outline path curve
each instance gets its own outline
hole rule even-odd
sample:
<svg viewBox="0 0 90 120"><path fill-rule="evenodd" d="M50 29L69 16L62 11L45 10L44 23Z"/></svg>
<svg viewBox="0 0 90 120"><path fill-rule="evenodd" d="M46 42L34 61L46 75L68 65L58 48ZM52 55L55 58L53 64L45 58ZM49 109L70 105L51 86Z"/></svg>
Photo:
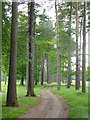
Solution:
<svg viewBox="0 0 90 120"><path fill-rule="evenodd" d="M69 118L69 115L70 107L66 102L64 99L65 98L60 97L56 95L51 92L51 88L47 88L47 87L43 89L40 91L40 92L42 100L41 101L39 104L31 108L28 112L28 113L25 114L21 117L19 118Z"/></svg>

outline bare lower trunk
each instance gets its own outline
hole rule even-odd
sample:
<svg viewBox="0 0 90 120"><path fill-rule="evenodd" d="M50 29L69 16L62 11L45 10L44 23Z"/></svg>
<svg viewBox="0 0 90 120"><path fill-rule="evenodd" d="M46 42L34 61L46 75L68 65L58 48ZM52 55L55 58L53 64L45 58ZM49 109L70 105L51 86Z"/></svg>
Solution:
<svg viewBox="0 0 90 120"><path fill-rule="evenodd" d="M78 59L79 61L78 56L78 35L79 31L78 22L78 2L76 2L76 85L75 83L76 90L79 89L79 85L80 87L79 83L80 79L79 81L79 63Z"/></svg>
<svg viewBox="0 0 90 120"><path fill-rule="evenodd" d="M70 13L69 26L69 40L68 53L68 75L67 88L70 88L70 82L71 78L70 73L70 69L71 57L71 23L72 11L72 1L70 4Z"/></svg>
<svg viewBox="0 0 90 120"><path fill-rule="evenodd" d="M1 90L1 62L2 56L1 58L2 52L2 2L0 0L0 92Z"/></svg>
<svg viewBox="0 0 90 120"><path fill-rule="evenodd" d="M48 54L47 56L47 84L49 81L49 76L48 65Z"/></svg>
<svg viewBox="0 0 90 120"><path fill-rule="evenodd" d="M12 107L17 106L17 101L16 86L16 70L17 56L17 34L18 20L18 2L12 2L12 16L11 31L11 43L10 48L11 46L10 51L10 59L9 74L8 84L7 97L6 106L11 106Z"/></svg>
<svg viewBox="0 0 90 120"><path fill-rule="evenodd" d="M79 61L78 59L79 65L79 89L80 87L81 74L81 68L80 70L81 67L81 63L80 65L81 61L81 44L82 42L81 41L82 37L81 39L82 31L82 21L81 19L80 28L80 41L79 54Z"/></svg>
<svg viewBox="0 0 90 120"><path fill-rule="evenodd" d="M33 87L34 89L34 85L35 73L35 44L33 40L32 42L32 75Z"/></svg>
<svg viewBox="0 0 90 120"><path fill-rule="evenodd" d="M5 76L5 84L6 86L7 79Z"/></svg>
<svg viewBox="0 0 90 120"><path fill-rule="evenodd" d="M48 82L50 85L52 80L51 79L51 59L49 55L48 57Z"/></svg>
<svg viewBox="0 0 90 120"><path fill-rule="evenodd" d="M60 70L60 63L59 59L60 61L59 54L59 38L58 25L58 20L57 9L57 5L56 0L55 1L55 6L56 18L56 22L57 34L57 90L60 90L60 81L61 83L60 78L60 73L61 75Z"/></svg>
<svg viewBox="0 0 90 120"><path fill-rule="evenodd" d="M26 65L26 89L28 89L28 62Z"/></svg>
<svg viewBox="0 0 90 120"><path fill-rule="evenodd" d="M42 57L42 62L41 75L41 85L43 85L44 79L44 54Z"/></svg>
<svg viewBox="0 0 90 120"><path fill-rule="evenodd" d="M84 2L84 15L83 28L83 48L82 61L82 92L85 93L86 93L86 2Z"/></svg>
<svg viewBox="0 0 90 120"><path fill-rule="evenodd" d="M30 96L28 95L33 96L35 96L34 91L33 85L33 81L34 79L33 80L34 76L31 74L34 74L33 71L34 64L32 60L33 60L34 56L33 55L33 49L34 35L33 37L34 33L34 25L33 21L34 17L34 2L32 2L30 3L29 1L28 6L28 14L29 22L28 27L29 25L29 57L28 70L28 84L27 95L25 96Z"/></svg>
<svg viewBox="0 0 90 120"><path fill-rule="evenodd" d="M59 77L60 77L60 81L61 81L61 58L62 56L61 56L62 53L61 53L61 41L63 40L61 39L62 38L62 13L61 13L61 18L60 18L60 56L59 56L60 57L60 76ZM62 11L61 11L62 12Z"/></svg>
<svg viewBox="0 0 90 120"><path fill-rule="evenodd" d="M0 66L0 93L1 91L1 64Z"/></svg>
<svg viewBox="0 0 90 120"><path fill-rule="evenodd" d="M22 75L20 85L23 86L24 84L24 77Z"/></svg>
<svg viewBox="0 0 90 120"><path fill-rule="evenodd" d="M36 86L38 81L36 79L35 84Z"/></svg>

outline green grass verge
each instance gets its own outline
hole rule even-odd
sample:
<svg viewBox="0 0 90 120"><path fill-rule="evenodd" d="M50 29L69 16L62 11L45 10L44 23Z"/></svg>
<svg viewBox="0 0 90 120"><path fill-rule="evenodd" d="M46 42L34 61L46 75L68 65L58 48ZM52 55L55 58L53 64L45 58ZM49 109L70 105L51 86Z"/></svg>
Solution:
<svg viewBox="0 0 90 120"><path fill-rule="evenodd" d="M69 104L70 106L70 118L88 118L88 85L87 88L87 93L85 94L81 92L81 87L80 90L75 90L75 86L73 85L69 88L71 89L67 89L66 85L63 84L61 87L61 90L59 91L58 92L56 83L54 84L52 84L52 92L59 95L59 96L63 96Z"/></svg>
<svg viewBox="0 0 90 120"><path fill-rule="evenodd" d="M36 93L37 97L25 97L26 93L26 89L25 86L20 86L18 83L17 88L18 103L19 107L13 108L9 107L5 107L6 103L6 97L7 85L4 85L4 83L2 83L2 106L3 104L2 111L2 118L17 118L21 116L25 113L27 113L30 108L33 108L31 107L39 103L40 99L40 95L39 92L41 88L42 90L43 86L39 85L35 86L35 95Z"/></svg>

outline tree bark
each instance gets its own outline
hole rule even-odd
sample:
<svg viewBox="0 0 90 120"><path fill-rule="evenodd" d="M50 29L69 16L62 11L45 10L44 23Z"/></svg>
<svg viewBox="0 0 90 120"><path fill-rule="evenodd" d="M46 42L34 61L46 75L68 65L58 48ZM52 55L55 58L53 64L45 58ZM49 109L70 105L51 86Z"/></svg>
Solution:
<svg viewBox="0 0 90 120"><path fill-rule="evenodd" d="M43 85L44 79L44 54L43 54L42 58L42 62L41 75L41 85Z"/></svg>
<svg viewBox="0 0 90 120"><path fill-rule="evenodd" d="M1 91L1 64L0 66L0 93Z"/></svg>
<svg viewBox="0 0 90 120"><path fill-rule="evenodd" d="M28 67L29 67L28 63L29 59L28 61L29 57L29 37L28 35L27 42L27 49L26 47L27 51L27 58L26 71L26 88L28 91L28 73L29 75L28 71L29 71ZM29 9L30 9L28 5L28 14L27 26L27 30L29 33L29 18L30 20L29 15L30 10Z"/></svg>
<svg viewBox="0 0 90 120"><path fill-rule="evenodd" d="M36 66L35 68L36 72L36 76L35 74L36 78L35 81L35 85L37 85L39 79L38 76L38 66L37 59L36 60L35 58L35 62ZM36 48L35 51L36 49L35 53L35 57L37 58L37 53L36 55L37 48L36 46Z"/></svg>
<svg viewBox="0 0 90 120"><path fill-rule="evenodd" d="M48 58L48 82L50 85L52 81L51 78L52 80L51 75L51 59L49 55Z"/></svg>
<svg viewBox="0 0 90 120"><path fill-rule="evenodd" d="M31 45L32 49L31 52L32 50L31 54L32 52L32 75L33 87L34 89L34 85L35 73L35 44L33 39L32 43L32 47Z"/></svg>
<svg viewBox="0 0 90 120"><path fill-rule="evenodd" d="M22 74L20 85L23 86L24 84L24 78Z"/></svg>
<svg viewBox="0 0 90 120"><path fill-rule="evenodd" d="M10 106L13 107L18 105L17 102L16 86L16 70L17 56L17 36L18 22L18 2L12 2L12 16L11 31L11 38L10 53L10 59L9 72L8 87L7 93L7 97L6 106Z"/></svg>
<svg viewBox="0 0 90 120"><path fill-rule="evenodd" d="M33 61L33 57L34 57L32 52L33 48L32 49L33 44L32 44L34 40L34 36L33 38L34 32L34 25L33 21L34 17L34 1L30 3L29 1L28 6L28 10L29 24L29 57L28 70L28 84L27 95L25 96L30 96L28 95L33 96L35 96L34 92L33 83L33 79L34 81L32 73L33 74L34 74L33 71L33 64L34 66L32 59Z"/></svg>
<svg viewBox="0 0 90 120"><path fill-rule="evenodd" d="M60 77L60 73L61 75L60 70L60 63L59 59L60 61L59 54L59 38L58 25L58 20L57 9L57 5L56 0L55 1L55 6L56 18L56 23L57 35L57 90L60 90L60 82L61 84Z"/></svg>
<svg viewBox="0 0 90 120"><path fill-rule="evenodd" d="M79 31L78 22L78 2L76 2L76 81L75 86L76 90L79 89L79 85L80 87L79 83L80 79L79 81L79 63L78 59L79 61L78 56L78 35Z"/></svg>
<svg viewBox="0 0 90 120"><path fill-rule="evenodd" d="M26 89L28 89L28 63L27 61L26 68Z"/></svg>
<svg viewBox="0 0 90 120"><path fill-rule="evenodd" d="M48 65L48 54L47 56L47 84L49 81L49 76Z"/></svg>
<svg viewBox="0 0 90 120"><path fill-rule="evenodd" d="M81 61L81 46L82 40L81 42L82 37L81 39L82 33L82 21L81 19L80 28L80 41L79 54L79 61L78 59L79 63L79 87L80 89L80 84L81 74L80 70L81 72L80 67L81 69L81 63L80 65Z"/></svg>
<svg viewBox="0 0 90 120"><path fill-rule="evenodd" d="M2 59L1 55L2 57L2 2L0 0L0 93L1 91L1 60L2 62L1 58Z"/></svg>
<svg viewBox="0 0 90 120"><path fill-rule="evenodd" d="M5 77L5 84L6 86L7 78L7 77Z"/></svg>
<svg viewBox="0 0 90 120"><path fill-rule="evenodd" d="M69 25L69 40L68 53L68 77L67 84L67 88L70 88L71 81L69 80L71 80L70 69L71 57L71 24L72 12L72 2L70 2L70 12Z"/></svg>
<svg viewBox="0 0 90 120"><path fill-rule="evenodd" d="M84 2L84 15L83 28L83 48L82 61L82 92L85 93L86 93L86 2Z"/></svg>
<svg viewBox="0 0 90 120"><path fill-rule="evenodd" d="M61 12L60 21L60 56L59 54L60 60L60 77L59 75L60 78L60 82L61 80L61 65L62 53L61 43L62 39L62 10L61 8Z"/></svg>
<svg viewBox="0 0 90 120"><path fill-rule="evenodd" d="M63 16L62 12L62 8L61 10L60 23L60 56L59 54L60 60L60 82L62 80L61 77L61 65L62 59L61 61L62 57L62 44L61 46L62 40L62 14Z"/></svg>

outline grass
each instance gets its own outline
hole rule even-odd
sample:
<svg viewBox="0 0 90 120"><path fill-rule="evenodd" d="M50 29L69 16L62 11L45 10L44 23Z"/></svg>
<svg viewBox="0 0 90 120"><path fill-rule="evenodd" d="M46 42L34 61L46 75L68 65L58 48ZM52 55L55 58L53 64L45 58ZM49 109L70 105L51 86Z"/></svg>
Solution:
<svg viewBox="0 0 90 120"><path fill-rule="evenodd" d="M39 103L40 99L40 95L39 93L40 89L41 89L46 86L52 86L52 90L54 93L60 95L58 96L63 96L69 104L70 106L70 118L88 118L88 85L87 88L87 93L85 94L84 95L81 91L81 89L76 91L75 88L75 84L73 81L71 88L69 89L67 89L65 84L62 84L61 89L59 92L57 89L57 83L52 83L51 85L44 83L44 86L39 85L35 86L35 94L39 97L33 97L35 98L29 97L25 97L26 93L26 89L25 86L19 86L21 85L17 84L17 91L18 101L19 107L14 108L8 107L9 108L5 107L4 107L6 103L6 97L7 85L5 85L2 81L2 106L3 104L2 111L2 117L5 118L17 118L21 116L25 113L27 113L30 108L35 105ZM46 89L45 93L48 94L47 90Z"/></svg>
<svg viewBox="0 0 90 120"><path fill-rule="evenodd" d="M67 89L66 85L64 83L61 87L61 89L59 92L57 89L57 84L55 83L53 84L52 85L52 89L53 93L60 95L58 96L63 96L69 104L70 106L70 118L88 118L88 85L87 88L87 93L85 94L81 92L81 87L80 90L75 90L74 82L72 85L70 88L71 89Z"/></svg>
<svg viewBox="0 0 90 120"><path fill-rule="evenodd" d="M39 85L35 86L35 95L36 93L37 97L25 97L26 93L26 89L25 86L20 86L18 83L17 87L17 91L18 101L19 107L13 108L9 107L5 107L6 103L6 97L7 85L4 85L3 81L2 84L2 106L3 104L2 111L2 118L17 118L23 115L24 113L28 112L29 109L33 107L31 106L33 106L40 102L40 96L39 92L41 88L42 90L43 86Z"/></svg>

